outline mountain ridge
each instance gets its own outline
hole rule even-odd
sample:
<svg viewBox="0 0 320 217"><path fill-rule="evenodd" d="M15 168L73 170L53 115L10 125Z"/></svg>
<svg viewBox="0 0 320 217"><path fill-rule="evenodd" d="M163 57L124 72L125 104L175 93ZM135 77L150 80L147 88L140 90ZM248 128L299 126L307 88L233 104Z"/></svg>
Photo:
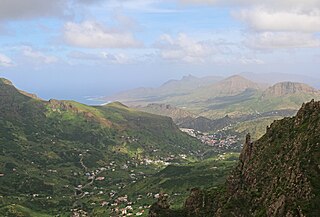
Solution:
<svg viewBox="0 0 320 217"><path fill-rule="evenodd" d="M238 164L229 176L225 184L218 188L208 189L204 190L198 189L192 189L190 197L186 200L184 208L185 212L182 216L195 216L200 217L215 216L219 217L236 216L242 217L259 216L277 217L280 216L300 216L317 217L320 211L318 204L320 200L319 170L320 160L319 156L320 138L320 101L317 102L313 100L303 104L295 117L274 121L268 128L266 134L256 141L252 141L250 134L246 135L246 142L240 155Z"/></svg>
<svg viewBox="0 0 320 217"><path fill-rule="evenodd" d="M315 94L320 93L319 91L312 87L306 84L302 83L286 81L287 82L281 82L277 83L265 90L263 94L264 96L268 96L269 95L278 97L290 94L303 93L308 93Z"/></svg>
<svg viewBox="0 0 320 217"><path fill-rule="evenodd" d="M290 217L298 216L309 217L314 217L318 216L320 209L318 205L320 200L320 186L318 181L320 177L319 169L320 161L320 101L311 101L302 105L295 117L289 117L275 121L268 127L266 134L256 141L253 141L249 133L247 134L243 149L239 157L239 161L237 165L229 175L226 182L219 187L215 186L211 188L204 189L196 188L191 189L190 195L186 200L182 209L170 209L166 197L162 195L158 200L151 208L149 213L149 217L166 217L170 216L179 217L207 217L211 216L220 217L227 217L231 216L244 217L258 216L263 217L279 217L283 216Z"/></svg>
<svg viewBox="0 0 320 217"><path fill-rule="evenodd" d="M12 83L0 81L0 189L1 199L0 216L34 216L33 213L43 213L53 216L58 214L64 216L71 216L73 209L76 213L84 210L90 214L101 209L100 203L107 200L114 201L108 195L118 188L118 184L126 185L134 180L130 178L131 170L136 170L145 176L155 173L172 155L176 156L175 161L187 161L179 155L197 158L199 150L204 150L202 144L195 139L180 131L170 118L138 111L118 103L102 106L89 106L73 101L51 99L47 101L32 98L23 94L12 85ZM108 184L102 184L105 178ZM106 194L99 194L103 190ZM89 191L94 193L87 195Z"/></svg>

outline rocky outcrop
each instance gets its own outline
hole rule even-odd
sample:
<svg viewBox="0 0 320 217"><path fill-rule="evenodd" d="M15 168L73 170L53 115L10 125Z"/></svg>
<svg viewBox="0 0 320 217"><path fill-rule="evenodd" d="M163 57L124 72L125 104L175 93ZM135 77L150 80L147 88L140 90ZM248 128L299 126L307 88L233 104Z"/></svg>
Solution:
<svg viewBox="0 0 320 217"><path fill-rule="evenodd" d="M319 195L316 194L319 190L315 182L314 178L319 179L319 170L312 170L318 168L319 162L320 126L320 102L311 102L303 105L295 118L286 118L282 120L274 122L263 137L259 140L255 142L251 141L249 136L247 136L246 143L240 156L240 161L237 167L227 181L227 194L225 195L228 199L227 204L231 208L220 207L221 215L233 213L237 206L241 201L250 205L238 212L239 216L313 216L314 208L311 204L315 201L319 200Z"/></svg>
<svg viewBox="0 0 320 217"><path fill-rule="evenodd" d="M62 100L50 99L48 102L48 107L54 112L59 112L57 113L66 112L70 112L74 114L81 115L88 121L92 121L97 122L105 126L106 127L110 127L112 126L112 122L108 120L101 115L100 115L98 111L93 109L91 110L81 108L80 104L75 102Z"/></svg>
<svg viewBox="0 0 320 217"><path fill-rule="evenodd" d="M234 76L229 77L213 85L206 87L201 91L208 92L212 93L212 96L226 96L235 95L241 93L246 90L250 89L257 90L262 90L266 88L266 85L253 82L243 77L238 75L234 75Z"/></svg>
<svg viewBox="0 0 320 217"><path fill-rule="evenodd" d="M168 201L168 195L163 193L160 193L158 199L158 201L151 206L150 209L148 217L154 217L167 216L169 214L170 210L170 205Z"/></svg>
<svg viewBox="0 0 320 217"><path fill-rule="evenodd" d="M276 97L288 95L292 94L303 93L315 94L319 93L320 95L320 92L314 88L306 84L294 82L280 82L270 87L264 92L263 96L271 96Z"/></svg>
<svg viewBox="0 0 320 217"><path fill-rule="evenodd" d="M251 141L250 135L248 135L237 166L228 178L223 191L212 193L211 200L205 199L204 195L209 195L208 190L193 192L187 200L185 208L190 216L233 216L242 217L259 216L278 217L283 216L288 217L301 216L318 216L320 209L318 205L320 200L320 185L319 187L320 173L320 102L311 101L311 102L304 104L295 117L276 121L268 128L267 132L262 138L257 141ZM211 206L211 211L206 211L208 206Z"/></svg>

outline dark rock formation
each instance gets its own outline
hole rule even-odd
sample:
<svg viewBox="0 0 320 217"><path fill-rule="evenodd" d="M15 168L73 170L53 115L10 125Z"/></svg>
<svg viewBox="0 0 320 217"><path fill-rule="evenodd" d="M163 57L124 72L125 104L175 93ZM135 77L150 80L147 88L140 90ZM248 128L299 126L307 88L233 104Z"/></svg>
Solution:
<svg viewBox="0 0 320 217"><path fill-rule="evenodd" d="M303 105L296 116L292 118L285 118L272 124L265 135L257 141L253 142L248 134L237 166L229 177L225 186L220 189L212 190L194 190L189 198L187 199L185 209L188 216L234 216L241 217L260 216L277 217L283 216L287 217L302 216L319 216L320 210L319 204L320 200L320 187L319 183L320 177L320 102L312 101Z"/></svg>

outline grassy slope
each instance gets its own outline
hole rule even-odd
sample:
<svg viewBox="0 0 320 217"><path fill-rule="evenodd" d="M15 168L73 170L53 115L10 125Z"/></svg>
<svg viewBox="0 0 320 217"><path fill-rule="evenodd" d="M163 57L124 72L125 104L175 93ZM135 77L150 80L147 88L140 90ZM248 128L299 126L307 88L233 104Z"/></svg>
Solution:
<svg viewBox="0 0 320 217"><path fill-rule="evenodd" d="M269 117L256 119L251 121L247 121L236 124L236 125L234 128L235 131L241 133L245 133L243 134L250 132L251 135L254 140L258 139L266 133L266 126L270 126L271 123L276 120L282 119L284 117L276 116L274 117Z"/></svg>
<svg viewBox="0 0 320 217"><path fill-rule="evenodd" d="M191 216L262 216L319 216L320 187L319 182L319 168L320 114L320 102L310 102L302 107L294 118L286 118L273 122L266 134L256 141L251 144L250 139L245 145L240 156L240 160L237 166L230 175L226 183L223 187L216 189L209 189L192 195L187 199L188 204L185 211Z"/></svg>
<svg viewBox="0 0 320 217"><path fill-rule="evenodd" d="M138 112L118 104L113 104L102 107L91 107L70 101L53 101L47 102L26 96L17 91L9 82L1 80L0 85L0 166L0 172L5 174L0 180L0 195L4 198L1 202L0 206L4 207L17 202L22 206L29 207L36 212L61 213L68 213L74 201L74 191L73 186L87 182L86 177L82 176L83 169L80 163L80 154L84 155L83 161L90 171L108 165L112 160L120 165L133 158L138 160L144 157L155 158L165 157L170 154L195 153L201 148L196 140L179 131L169 118ZM120 180L124 175L128 176L128 172L114 173L115 179ZM32 194L40 194L35 199ZM162 151L153 152L154 148ZM45 199L50 195L53 199ZM124 147L125 151L119 147Z"/></svg>

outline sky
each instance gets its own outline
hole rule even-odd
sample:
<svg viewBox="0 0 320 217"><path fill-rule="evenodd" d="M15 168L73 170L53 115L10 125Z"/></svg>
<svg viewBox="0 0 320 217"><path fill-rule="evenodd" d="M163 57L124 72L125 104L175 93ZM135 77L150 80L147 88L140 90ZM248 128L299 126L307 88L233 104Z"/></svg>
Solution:
<svg viewBox="0 0 320 217"><path fill-rule="evenodd" d="M301 74L312 77L320 77L320 0L145 0L0 0L0 76L10 79L18 88L34 93L45 99L72 99L85 102L87 98L112 95L116 92L142 86L155 87L170 79L177 79L189 74L200 77L210 75L226 76L244 72Z"/></svg>

